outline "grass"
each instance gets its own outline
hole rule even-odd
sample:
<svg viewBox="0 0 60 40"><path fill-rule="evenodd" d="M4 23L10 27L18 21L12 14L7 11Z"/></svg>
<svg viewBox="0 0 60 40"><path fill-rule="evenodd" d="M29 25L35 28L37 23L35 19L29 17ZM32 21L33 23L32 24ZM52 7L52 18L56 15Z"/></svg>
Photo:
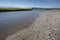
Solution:
<svg viewBox="0 0 60 40"><path fill-rule="evenodd" d="M24 11L35 10L60 10L60 8L0 8L0 12L11 11Z"/></svg>
<svg viewBox="0 0 60 40"><path fill-rule="evenodd" d="M32 10L32 8L0 8L0 12L3 11L23 11L28 10L26 11L31 10Z"/></svg>

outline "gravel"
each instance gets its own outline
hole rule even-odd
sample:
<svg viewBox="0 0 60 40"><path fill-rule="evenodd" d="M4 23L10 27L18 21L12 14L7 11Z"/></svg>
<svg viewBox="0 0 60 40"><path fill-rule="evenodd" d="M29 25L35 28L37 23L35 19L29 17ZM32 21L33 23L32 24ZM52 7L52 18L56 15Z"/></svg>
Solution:
<svg viewBox="0 0 60 40"><path fill-rule="evenodd" d="M8 37L4 40L60 40L60 10L53 10L49 11L40 13L39 14L36 18L35 20L30 27L20 30L17 32L11 35L7 36Z"/></svg>

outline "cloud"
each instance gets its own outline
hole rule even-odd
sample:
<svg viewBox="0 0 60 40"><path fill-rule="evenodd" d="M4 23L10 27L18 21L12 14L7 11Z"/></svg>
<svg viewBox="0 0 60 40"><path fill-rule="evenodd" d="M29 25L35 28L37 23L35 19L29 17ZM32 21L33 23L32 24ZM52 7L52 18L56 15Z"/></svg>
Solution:
<svg viewBox="0 0 60 40"><path fill-rule="evenodd" d="M32 7L32 5L28 5L16 4L10 4L12 3L8 4L1 4L0 2L0 7Z"/></svg>
<svg viewBox="0 0 60 40"><path fill-rule="evenodd" d="M1 4L0 2L0 7L18 7L18 5L12 4Z"/></svg>

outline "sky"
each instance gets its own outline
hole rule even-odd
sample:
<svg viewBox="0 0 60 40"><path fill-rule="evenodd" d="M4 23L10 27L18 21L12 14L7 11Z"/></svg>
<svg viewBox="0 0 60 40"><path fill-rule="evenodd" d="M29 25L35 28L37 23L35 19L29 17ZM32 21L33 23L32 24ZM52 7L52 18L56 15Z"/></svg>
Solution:
<svg viewBox="0 0 60 40"><path fill-rule="evenodd" d="M28 8L32 7L36 7L47 8L60 8L60 0L0 0L0 7L4 7L2 8L7 7L16 7L23 8L27 8L28 6Z"/></svg>

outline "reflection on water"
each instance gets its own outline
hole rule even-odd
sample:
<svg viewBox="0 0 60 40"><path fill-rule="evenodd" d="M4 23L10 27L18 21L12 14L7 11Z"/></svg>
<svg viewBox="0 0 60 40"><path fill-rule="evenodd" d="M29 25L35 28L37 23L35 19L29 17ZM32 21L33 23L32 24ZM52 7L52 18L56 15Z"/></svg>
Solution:
<svg viewBox="0 0 60 40"><path fill-rule="evenodd" d="M31 24L34 20L34 19L41 10L35 10L31 11L21 11L9 12L4 12L0 13L0 31L7 31L8 29L17 27L17 29L19 25L20 26L26 25L24 26Z"/></svg>
<svg viewBox="0 0 60 40"><path fill-rule="evenodd" d="M0 15L0 40L3 40L9 35L16 32L17 31L24 28L29 27L29 25L33 23L34 19L35 19L39 12L43 12L40 10L34 10L32 11L20 11L8 12L1 12Z"/></svg>

